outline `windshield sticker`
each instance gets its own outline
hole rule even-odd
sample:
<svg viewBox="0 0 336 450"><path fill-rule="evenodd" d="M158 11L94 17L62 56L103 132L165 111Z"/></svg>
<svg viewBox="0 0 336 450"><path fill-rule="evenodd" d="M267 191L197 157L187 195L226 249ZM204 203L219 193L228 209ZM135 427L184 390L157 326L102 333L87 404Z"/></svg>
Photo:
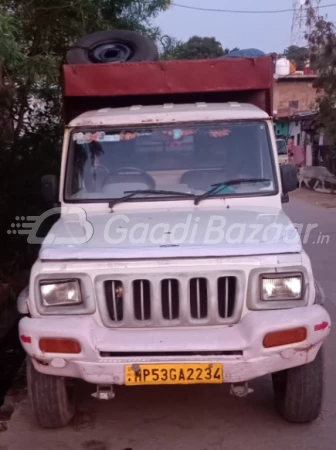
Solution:
<svg viewBox="0 0 336 450"><path fill-rule="evenodd" d="M219 129L215 130L210 130L209 135L214 138L223 137L229 136L230 132L230 130L226 129L221 130Z"/></svg>
<svg viewBox="0 0 336 450"><path fill-rule="evenodd" d="M228 129L216 129L207 131L203 130L197 130L197 131L190 129L175 129L173 130L166 130L162 132L162 133L171 137L175 140L179 140L184 137L195 135L195 134L199 136L209 136L214 138L225 137L230 135L231 131Z"/></svg>
<svg viewBox="0 0 336 450"><path fill-rule="evenodd" d="M195 134L195 131L190 129L183 130L179 129L175 129L173 130L166 130L162 131L162 133L171 137L172 137L177 140L181 139L183 137L190 136Z"/></svg>
<svg viewBox="0 0 336 450"><path fill-rule="evenodd" d="M112 135L105 135L104 140L104 142L116 142L132 140L137 138L138 137L152 136L152 132L141 132L137 133L125 132L121 132L123 133Z"/></svg>
<svg viewBox="0 0 336 450"><path fill-rule="evenodd" d="M127 141L132 140L137 138L138 134L139 133L123 132L121 133L120 134L120 140L123 141Z"/></svg>
<svg viewBox="0 0 336 450"><path fill-rule="evenodd" d="M120 142L120 136L119 134L117 135L106 135L104 139L104 142Z"/></svg>
<svg viewBox="0 0 336 450"><path fill-rule="evenodd" d="M79 144L88 144L94 142L104 142L105 138L105 132L101 131L100 131L93 133L89 132L85 133L81 132L77 133L74 133L73 138L73 140Z"/></svg>
<svg viewBox="0 0 336 450"><path fill-rule="evenodd" d="M176 130L173 130L173 138L176 140L178 140L182 138L183 136L183 131L178 129L174 129Z"/></svg>
<svg viewBox="0 0 336 450"><path fill-rule="evenodd" d="M98 131L94 133L88 132L84 133L82 132L74 133L73 140L78 144L89 144L93 142L113 142L128 141L133 140L139 137L152 136L153 132L148 131L138 132L130 132L124 131L118 134L107 134L102 131ZM176 141L180 141L182 138L194 135L196 134L199 135L209 136L213 138L217 138L229 136L231 132L229 129L217 129L211 130L204 132L200 132L190 129L174 129L170 130L166 130L162 131L162 134L167 135Z"/></svg>

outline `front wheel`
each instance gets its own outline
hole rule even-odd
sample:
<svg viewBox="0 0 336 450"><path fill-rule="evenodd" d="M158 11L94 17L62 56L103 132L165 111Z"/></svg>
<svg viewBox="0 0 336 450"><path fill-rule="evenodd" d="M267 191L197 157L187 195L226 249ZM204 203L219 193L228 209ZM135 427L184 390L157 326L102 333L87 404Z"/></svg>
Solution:
<svg viewBox="0 0 336 450"><path fill-rule="evenodd" d="M44 428L59 428L68 425L75 413L75 402L74 387L69 385L69 380L63 378L39 373L34 367L30 358L27 358L27 383L29 400L33 411L39 425Z"/></svg>
<svg viewBox="0 0 336 450"><path fill-rule="evenodd" d="M323 400L324 386L324 368L323 353L321 349L315 360L309 364L279 372L272 375L273 381L273 386L276 406L280 414L285 420L295 423L308 423L317 419L321 413Z"/></svg>

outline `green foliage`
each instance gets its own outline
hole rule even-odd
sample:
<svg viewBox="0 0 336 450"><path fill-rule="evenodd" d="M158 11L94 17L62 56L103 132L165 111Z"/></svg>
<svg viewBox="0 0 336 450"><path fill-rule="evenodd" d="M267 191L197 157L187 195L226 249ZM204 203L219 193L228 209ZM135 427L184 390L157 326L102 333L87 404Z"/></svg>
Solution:
<svg viewBox="0 0 336 450"><path fill-rule="evenodd" d="M152 25L151 21L160 12L170 7L170 0L0 0L0 205L2 218L0 230L3 266L23 266L31 263L30 252L34 257L37 249L28 248L24 238L8 236L6 231L17 216L30 216L40 214L47 206L43 204L39 193L41 175L48 173L58 174L62 139L62 102L60 76L60 70L67 50L79 37L95 31L113 28L139 31L155 38L160 37L160 30Z"/></svg>
<svg viewBox="0 0 336 450"><path fill-rule="evenodd" d="M225 55L229 51L223 49L222 44L213 37L205 37L193 36L185 43L178 41L173 41L171 46L163 53L163 59L174 59L179 60L184 59L188 60L201 59L205 59L218 58Z"/></svg>
<svg viewBox="0 0 336 450"><path fill-rule="evenodd" d="M325 133L331 143L329 159L332 170L335 171L336 167L336 74L336 29L333 23L329 22L322 18L316 18L311 33L307 36L311 49L311 64L317 70L318 76L316 85L319 90L318 107L318 121L319 126Z"/></svg>
<svg viewBox="0 0 336 450"><path fill-rule="evenodd" d="M296 64L296 69L299 70L303 70L305 64L309 58L309 49L305 47L300 47L293 45L287 48L284 52L284 56L285 56L290 60L294 60Z"/></svg>
<svg viewBox="0 0 336 450"><path fill-rule="evenodd" d="M17 30L14 18L10 14L6 13L0 13L0 33L1 39L0 56L0 60L3 64L1 65L8 64L12 66L17 64L22 63L23 57L20 50L17 40Z"/></svg>

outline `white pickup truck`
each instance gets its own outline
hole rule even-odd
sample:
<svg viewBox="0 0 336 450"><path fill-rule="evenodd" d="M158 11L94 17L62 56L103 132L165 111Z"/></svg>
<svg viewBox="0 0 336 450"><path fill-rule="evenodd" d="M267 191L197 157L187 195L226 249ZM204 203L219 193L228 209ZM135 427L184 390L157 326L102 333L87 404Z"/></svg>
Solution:
<svg viewBox="0 0 336 450"><path fill-rule="evenodd" d="M31 273L29 295L20 296L19 309L24 316L19 325L21 342L27 354L28 391L32 407L40 426L57 427L68 424L75 412L74 380L81 379L94 385L93 394L98 399L113 399L115 386L228 383L234 395L244 396L251 392L248 381L272 374L276 406L283 417L291 422L310 422L320 414L323 394L323 369L322 346L330 331L331 320L318 298L310 260L302 246L299 234L282 209L282 201L297 184L295 167L285 165L279 168L276 140L273 129L271 105L272 61L267 57L254 60L231 60L126 64L65 66L65 110L69 118L65 131L58 199L61 207L61 218L50 230ZM51 176L44 178L44 196L55 201L56 179ZM197 80L190 76L195 70L198 74Z"/></svg>

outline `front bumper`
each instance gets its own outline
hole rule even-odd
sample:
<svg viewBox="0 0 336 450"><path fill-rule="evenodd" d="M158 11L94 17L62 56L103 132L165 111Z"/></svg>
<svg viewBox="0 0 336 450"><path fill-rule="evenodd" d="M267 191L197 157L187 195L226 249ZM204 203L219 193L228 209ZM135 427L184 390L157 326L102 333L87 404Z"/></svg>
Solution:
<svg viewBox="0 0 336 450"><path fill-rule="evenodd" d="M31 356L35 367L39 372L51 375L78 378L94 384L124 384L124 369L126 365L136 364L185 363L199 362L212 363L223 363L223 382L232 383L247 381L271 373L306 364L314 360L317 353L330 332L331 320L325 309L318 305L308 307L277 311L254 311L244 316L239 323L233 326L167 329L110 329L98 326L92 317L24 318L20 321L19 330L22 344L27 354ZM307 330L307 339L300 343L269 349L263 348L263 339L267 333L305 326ZM39 345L39 338L69 338L79 340L81 347L81 353L77 355L49 354L41 352Z"/></svg>

